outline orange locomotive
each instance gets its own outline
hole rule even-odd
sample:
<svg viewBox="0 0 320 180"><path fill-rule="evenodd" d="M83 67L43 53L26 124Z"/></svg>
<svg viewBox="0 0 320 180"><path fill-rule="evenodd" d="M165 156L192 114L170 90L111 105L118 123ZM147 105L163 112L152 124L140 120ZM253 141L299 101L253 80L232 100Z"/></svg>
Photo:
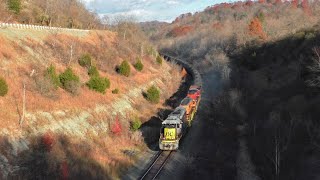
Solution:
<svg viewBox="0 0 320 180"><path fill-rule="evenodd" d="M196 107L198 108L201 98L201 86L198 86L194 85L190 87L188 93L187 97L189 97L196 101L197 103Z"/></svg>

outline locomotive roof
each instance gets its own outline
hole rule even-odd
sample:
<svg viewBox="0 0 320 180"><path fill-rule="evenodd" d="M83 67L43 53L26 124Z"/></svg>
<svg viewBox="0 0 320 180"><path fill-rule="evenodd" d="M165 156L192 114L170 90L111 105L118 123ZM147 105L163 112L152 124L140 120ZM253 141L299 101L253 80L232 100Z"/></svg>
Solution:
<svg viewBox="0 0 320 180"><path fill-rule="evenodd" d="M165 124L180 124L182 122L179 118L172 116L174 117L170 116L166 119L166 120L162 122L163 126Z"/></svg>
<svg viewBox="0 0 320 180"><path fill-rule="evenodd" d="M186 111L184 107L177 107L173 112L168 115L171 116L175 116L179 118L180 120L182 118Z"/></svg>
<svg viewBox="0 0 320 180"><path fill-rule="evenodd" d="M190 97L188 97L184 98L181 102L181 105L184 106L190 103L192 100Z"/></svg>

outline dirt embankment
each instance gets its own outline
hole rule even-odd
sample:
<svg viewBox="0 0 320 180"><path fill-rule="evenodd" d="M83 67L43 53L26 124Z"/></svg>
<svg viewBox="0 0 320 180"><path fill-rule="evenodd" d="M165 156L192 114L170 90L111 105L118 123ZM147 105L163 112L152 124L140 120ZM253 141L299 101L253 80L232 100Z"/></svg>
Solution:
<svg viewBox="0 0 320 180"><path fill-rule="evenodd" d="M93 31L77 34L30 30L0 29L0 60L0 68L1 76L7 81L9 88L8 94L0 99L1 108L0 113L1 120L0 141L1 145L0 152L0 178L24 178L28 179L52 177L61 178L67 177L72 178L82 177L93 178L117 177L120 170L129 166L135 162L137 152L142 151L146 148L141 133L130 130L131 122L138 117L142 122L147 120L157 112L158 108L165 108L165 101L178 89L181 79L180 68L176 65L164 62L160 65L156 62L154 54L145 54L141 57L145 68L140 72L135 70L133 65L140 54L139 48L134 46L132 42L119 39L117 35L111 32L103 31ZM73 95L60 88L54 91L43 92L37 80L42 76L47 67L51 64L55 65L58 73L63 72L67 66L71 67L80 78L81 85L79 93ZM111 86L104 95L88 89L85 84L89 78L87 70L78 64L78 59L84 52L92 55L93 63L98 69L100 75L110 79ZM142 93L153 84L161 90L160 104L154 105L145 100ZM125 58L131 65L131 74L128 78L115 73L115 66L120 64ZM19 125L23 111L23 84L26 84L26 108L24 121ZM112 94L113 89L120 89L120 94ZM115 132L115 128L119 128L121 132Z"/></svg>

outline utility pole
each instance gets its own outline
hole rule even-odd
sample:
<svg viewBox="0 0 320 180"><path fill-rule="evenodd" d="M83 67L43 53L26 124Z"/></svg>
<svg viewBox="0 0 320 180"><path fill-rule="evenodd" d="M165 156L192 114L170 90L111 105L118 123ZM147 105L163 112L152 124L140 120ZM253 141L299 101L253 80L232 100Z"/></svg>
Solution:
<svg viewBox="0 0 320 180"><path fill-rule="evenodd" d="M141 42L141 51L140 49L141 53L141 58L142 58L144 53L143 50L143 44Z"/></svg>
<svg viewBox="0 0 320 180"><path fill-rule="evenodd" d="M26 106L26 85L24 81L23 83L23 100L22 104L23 102L22 107L23 105L22 109L22 113L21 118L19 123L22 128L22 124L25 118Z"/></svg>

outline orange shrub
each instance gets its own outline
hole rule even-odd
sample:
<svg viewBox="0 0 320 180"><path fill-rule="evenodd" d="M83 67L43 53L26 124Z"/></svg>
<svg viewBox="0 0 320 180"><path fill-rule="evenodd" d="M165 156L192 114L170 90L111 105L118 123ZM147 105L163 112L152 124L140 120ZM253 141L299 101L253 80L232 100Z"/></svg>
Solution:
<svg viewBox="0 0 320 180"><path fill-rule="evenodd" d="M255 35L264 40L267 38L267 37L264 31L263 30L262 25L259 19L258 18L254 18L249 25L249 31L251 35Z"/></svg>
<svg viewBox="0 0 320 180"><path fill-rule="evenodd" d="M224 27L223 26L221 23L217 22L218 23L215 23L211 26L215 29L220 30Z"/></svg>

